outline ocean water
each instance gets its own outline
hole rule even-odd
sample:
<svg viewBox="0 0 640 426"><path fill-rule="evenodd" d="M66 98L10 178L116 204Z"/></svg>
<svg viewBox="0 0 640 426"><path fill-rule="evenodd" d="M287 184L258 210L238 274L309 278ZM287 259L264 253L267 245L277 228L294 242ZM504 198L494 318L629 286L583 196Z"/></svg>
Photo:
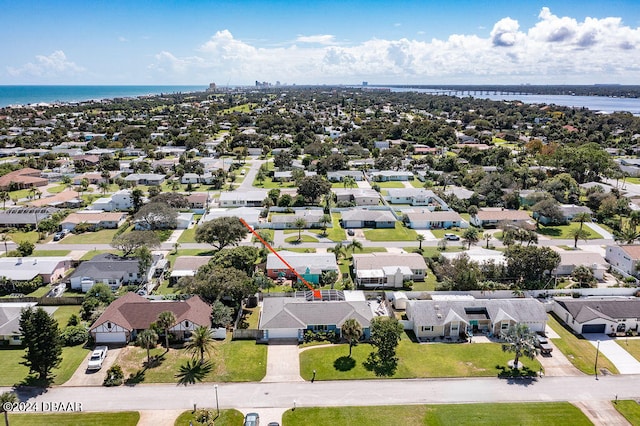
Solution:
<svg viewBox="0 0 640 426"><path fill-rule="evenodd" d="M0 85L0 107L12 105L25 105L35 103L70 102L74 102L91 100L110 99L118 97L134 97L139 96L178 93L201 92L206 90L208 86L60 86L56 85L46 86L29 85L25 86L14 86Z"/></svg>

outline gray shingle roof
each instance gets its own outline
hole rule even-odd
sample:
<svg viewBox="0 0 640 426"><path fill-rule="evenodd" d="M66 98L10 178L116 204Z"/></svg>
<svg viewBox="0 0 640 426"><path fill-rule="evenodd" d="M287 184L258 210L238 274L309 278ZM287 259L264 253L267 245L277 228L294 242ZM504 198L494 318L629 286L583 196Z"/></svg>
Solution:
<svg viewBox="0 0 640 426"><path fill-rule="evenodd" d="M260 320L259 329L292 328L305 328L309 325L335 325L339 328L348 318L355 318L363 328L369 327L374 314L366 301L309 301L288 297L271 297L264 299L262 313Z"/></svg>
<svg viewBox="0 0 640 426"><path fill-rule="evenodd" d="M90 277L96 279L116 279L127 276L131 273L135 274L138 273L138 259L128 258L122 258L116 255L108 253L96 255L92 260L83 262L76 269L70 278L81 277Z"/></svg>
<svg viewBox="0 0 640 426"><path fill-rule="evenodd" d="M577 300L566 300L556 299L556 303L563 307L577 320L580 318L579 322L584 322L596 318L617 319L640 318L640 301L633 299L611 299L607 300L599 299Z"/></svg>

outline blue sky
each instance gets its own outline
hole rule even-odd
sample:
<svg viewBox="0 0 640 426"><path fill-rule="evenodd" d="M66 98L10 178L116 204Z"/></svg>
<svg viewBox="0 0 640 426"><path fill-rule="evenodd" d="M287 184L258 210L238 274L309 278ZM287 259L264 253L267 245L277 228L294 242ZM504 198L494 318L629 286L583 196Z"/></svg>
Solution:
<svg viewBox="0 0 640 426"><path fill-rule="evenodd" d="M640 80L640 5L637 0L528 1L524 0L354 1L222 1L76 0L44 1L28 0L14 1L0 0L0 39L4 40L0 62L0 84L169 84L202 85L212 82L235 85L252 84L255 80L296 84L354 84L363 81L384 84L522 84L582 84L605 83L638 84Z"/></svg>

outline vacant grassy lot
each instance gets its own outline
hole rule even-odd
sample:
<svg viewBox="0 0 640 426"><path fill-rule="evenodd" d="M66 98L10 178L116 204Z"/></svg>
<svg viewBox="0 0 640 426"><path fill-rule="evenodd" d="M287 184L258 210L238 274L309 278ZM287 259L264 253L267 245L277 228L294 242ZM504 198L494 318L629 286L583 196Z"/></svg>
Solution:
<svg viewBox="0 0 640 426"><path fill-rule="evenodd" d="M39 239L39 234L35 231L24 232L26 231L19 231L17 232L11 232L8 234L8 238L18 244L23 241L28 241L33 243L37 243Z"/></svg>
<svg viewBox="0 0 640 426"><path fill-rule="evenodd" d="M635 358L640 362L640 340L636 339L632 339L630 340L622 337L616 339L616 343L618 344L628 352Z"/></svg>
<svg viewBox="0 0 640 426"><path fill-rule="evenodd" d="M64 238L64 244L109 244L113 239L117 230L113 229L104 229L99 231L93 232L87 232L80 234L71 234Z"/></svg>
<svg viewBox="0 0 640 426"><path fill-rule="evenodd" d="M499 343L480 344L437 343L431 344L416 344L404 335L398 349L399 364L393 378L463 377L496 376L507 368L507 362L513 358L513 354L503 352ZM310 381L314 368L317 372L316 380L367 379L376 377L374 373L366 369L363 364L373 348L368 344L361 344L353 348L352 358L348 359L349 346L345 344L313 348L300 354L301 376ZM524 365L536 373L541 366L537 360L523 359Z"/></svg>
<svg viewBox="0 0 640 426"><path fill-rule="evenodd" d="M621 400L613 404L617 411L621 413L627 420L630 424L635 425L640 425L640 406L637 401L633 400Z"/></svg>
<svg viewBox="0 0 640 426"><path fill-rule="evenodd" d="M387 182L372 182L371 185L377 185L381 188L404 188L405 186L403 182L397 181L389 181Z"/></svg>
<svg viewBox="0 0 640 426"><path fill-rule="evenodd" d="M554 239L573 239L572 232L580 227L580 223L572 222L566 225L554 226L548 226L540 225L537 231L540 234L548 237ZM588 237L585 239L599 239L603 237L587 226L583 226L583 230L587 233ZM577 242L579 246L582 240L582 239Z"/></svg>
<svg viewBox="0 0 640 426"><path fill-rule="evenodd" d="M220 416L215 421L215 426L241 426L244 422L244 415L240 412L234 409L229 409L225 410L220 410ZM177 418L174 424L176 426L185 426L191 424L197 425L195 415L192 411L185 411ZM213 410L215 413L215 408Z"/></svg>
<svg viewBox="0 0 640 426"><path fill-rule="evenodd" d="M10 414L9 418L11 426L48 426L52 425L61 426L79 426L90 425L113 426L136 426L141 416L138 412L88 412L86 413L32 414Z"/></svg>
<svg viewBox="0 0 640 426"><path fill-rule="evenodd" d="M366 239L372 241L416 241L417 232L413 230L405 227L399 222L395 222L395 228L365 230L364 233Z"/></svg>
<svg viewBox="0 0 640 426"><path fill-rule="evenodd" d="M233 382L260 381L266 373L266 355L267 349L265 345L258 345L253 341L231 341L229 336L226 340L215 343L210 358L214 365L213 370L205 377L204 382ZM167 354L164 348L159 345L151 351L151 357L157 356L161 358L158 364L150 368L144 369L143 366L146 362L146 349L130 346L124 349L116 362L122 366L126 378L137 373L143 383L176 383L179 367L191 359L191 355L180 349L171 349Z"/></svg>
<svg viewBox="0 0 640 426"><path fill-rule="evenodd" d="M317 238L307 235L302 234L299 240L297 235L285 238L285 242L290 243L315 243L319 241Z"/></svg>
<svg viewBox="0 0 640 426"><path fill-rule="evenodd" d="M435 425L548 425L552 424L573 425L588 425L592 424L580 410L569 403L561 402L559 403L516 403L425 405L371 407L348 407L298 408L294 411L287 410L283 415L283 424L289 426L313 424L318 425L387 426L396 425L400 426Z"/></svg>
<svg viewBox="0 0 640 426"><path fill-rule="evenodd" d="M560 339L552 339L554 344L564 353L574 366L584 373L592 375L595 374L594 367L596 352L596 348L588 341L581 336L576 336L569 330L562 325L560 323L554 315L549 315L548 325L560 336ZM613 374L618 374L618 371L612 363L600 352L598 360L598 366L601 370L605 368Z"/></svg>
<svg viewBox="0 0 640 426"><path fill-rule="evenodd" d="M193 227L185 230L184 230L180 236L178 240L179 243L192 243L196 242L195 239L195 234L197 229L197 225Z"/></svg>

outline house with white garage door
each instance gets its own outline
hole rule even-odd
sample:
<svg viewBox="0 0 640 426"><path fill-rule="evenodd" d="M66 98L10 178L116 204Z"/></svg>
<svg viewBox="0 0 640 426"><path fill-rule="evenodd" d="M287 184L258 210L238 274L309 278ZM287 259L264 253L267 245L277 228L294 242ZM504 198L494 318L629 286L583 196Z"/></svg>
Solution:
<svg viewBox="0 0 640 426"><path fill-rule="evenodd" d="M604 333L608 334L621 333L631 330L638 331L640 319L640 300L633 298L626 299L612 298L591 298L585 299L559 298L554 299L553 312L578 334L593 333Z"/></svg>
<svg viewBox="0 0 640 426"><path fill-rule="evenodd" d="M90 334L98 344L102 343L125 344L136 339L137 335L142 331L150 328L152 323L156 322L160 313L168 310L176 316L176 323L169 328L169 332L178 340L183 340L189 337L192 331L199 326L211 326L211 306L197 296L185 300L159 301L146 299L134 293L130 292L113 301L90 328Z"/></svg>

